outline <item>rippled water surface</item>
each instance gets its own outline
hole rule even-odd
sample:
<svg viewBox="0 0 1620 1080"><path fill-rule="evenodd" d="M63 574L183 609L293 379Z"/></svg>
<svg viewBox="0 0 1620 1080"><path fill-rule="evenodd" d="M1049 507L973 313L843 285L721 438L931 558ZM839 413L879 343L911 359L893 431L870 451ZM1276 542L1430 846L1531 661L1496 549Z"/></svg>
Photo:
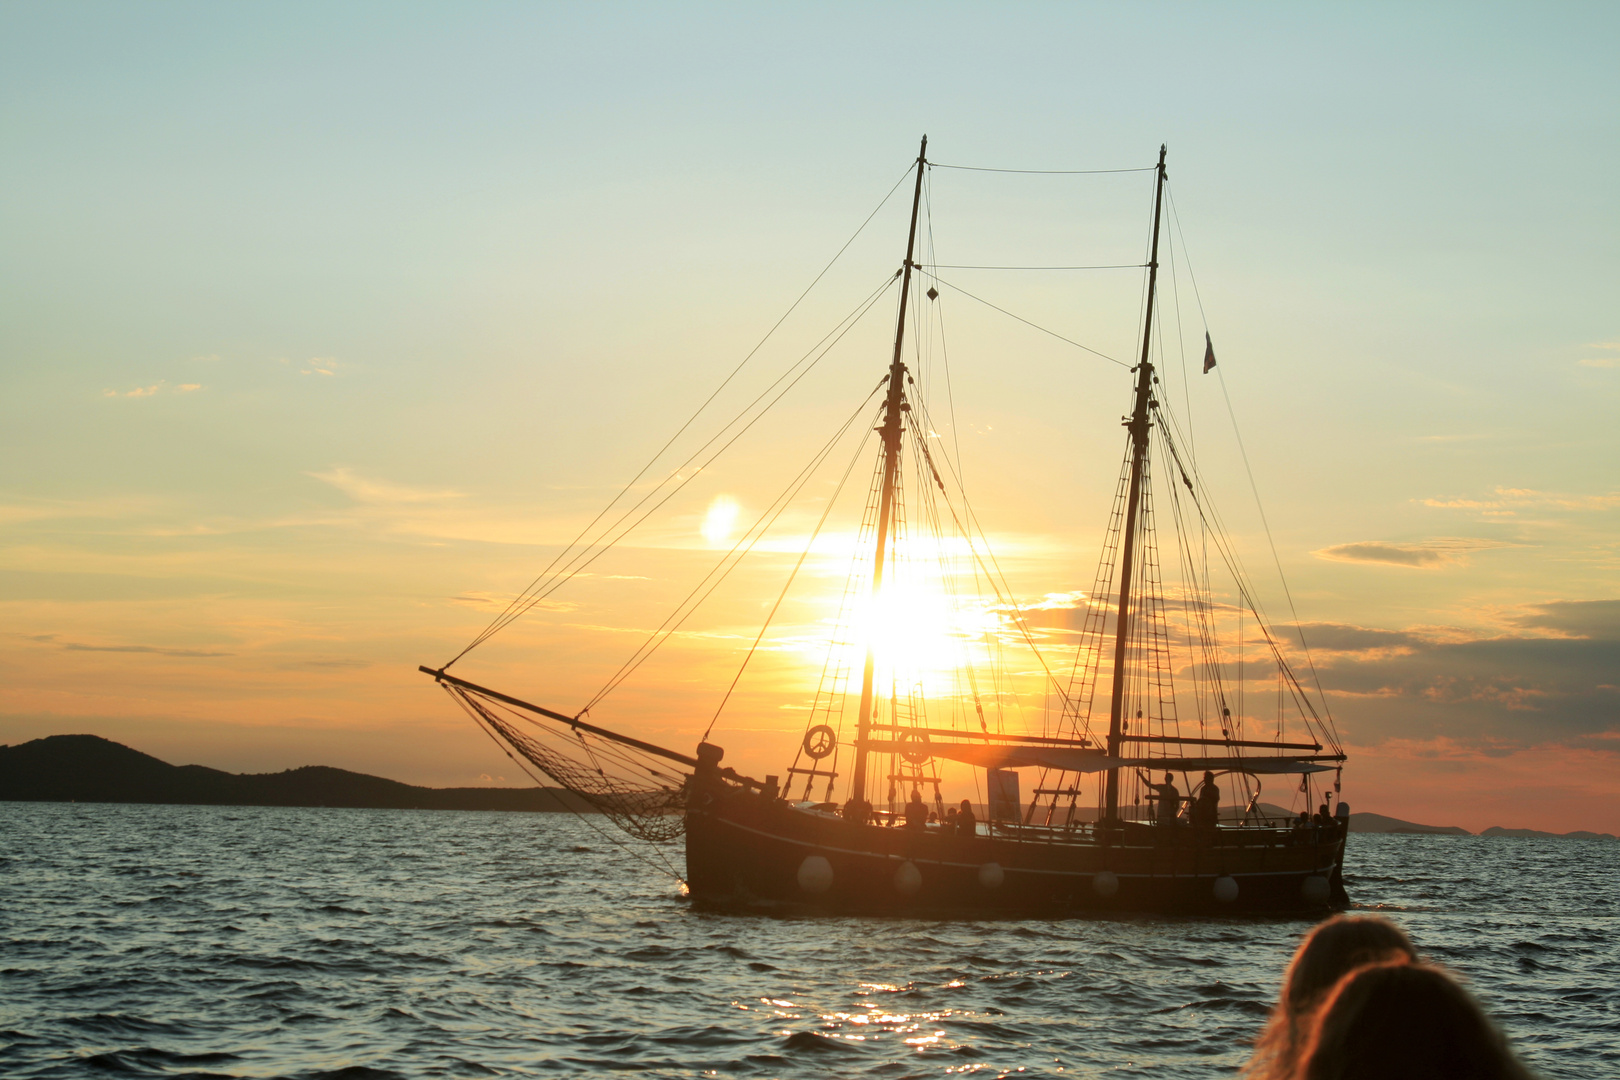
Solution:
<svg viewBox="0 0 1620 1080"><path fill-rule="evenodd" d="M10 1077L106 1076L373 1077L573 1076L621 1071L657 1076L877 1076L1133 1074L1188 1078L1232 1073L1265 1014L1304 921L1152 918L984 922L776 919L694 913L667 876L569 815L0 803L0 1074ZM1428 954L1464 974L1544 1077L1620 1075L1620 844L1590 841L1353 836L1348 885L1357 904L1397 918Z"/></svg>

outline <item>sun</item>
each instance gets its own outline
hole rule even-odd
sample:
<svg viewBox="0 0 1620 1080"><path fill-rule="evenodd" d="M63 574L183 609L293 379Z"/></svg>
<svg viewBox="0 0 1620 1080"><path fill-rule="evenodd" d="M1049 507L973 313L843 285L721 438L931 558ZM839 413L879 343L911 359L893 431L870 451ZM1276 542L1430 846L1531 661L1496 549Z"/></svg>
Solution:
<svg viewBox="0 0 1620 1080"><path fill-rule="evenodd" d="M972 666L987 634L1001 629L995 613L955 593L937 567L911 564L887 579L876 597L869 598L856 613L852 644L863 653L869 644L874 656L874 680L882 693L920 694L932 699L956 694L963 669Z"/></svg>

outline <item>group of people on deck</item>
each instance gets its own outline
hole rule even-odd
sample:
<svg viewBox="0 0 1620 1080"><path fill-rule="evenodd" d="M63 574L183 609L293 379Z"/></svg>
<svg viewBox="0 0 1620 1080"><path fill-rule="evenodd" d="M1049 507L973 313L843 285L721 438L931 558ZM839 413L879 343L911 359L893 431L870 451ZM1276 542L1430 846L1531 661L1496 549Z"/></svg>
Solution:
<svg viewBox="0 0 1620 1080"><path fill-rule="evenodd" d="M1146 773L1138 773L1142 780L1153 792L1155 820L1158 825L1172 827L1181 825L1183 807L1186 803L1186 822L1196 829L1213 831L1218 825L1220 813L1220 793L1214 772L1205 770L1196 795L1184 799L1175 785L1173 774L1166 772L1162 783L1154 784ZM903 808L903 827L921 831L932 825L942 826L952 834L968 837L976 836L978 821L969 799L963 799L958 807L947 810L942 818L924 802L920 789L914 788ZM1308 833L1339 826L1327 803L1323 803L1314 816L1301 812L1293 824L1295 833ZM860 823L870 821L874 817L869 802L853 800L844 809L845 816ZM891 826L902 823L892 816L887 823Z"/></svg>
<svg viewBox="0 0 1620 1080"><path fill-rule="evenodd" d="M943 818L929 809L922 797L920 789L914 788L903 809L903 827L922 831L931 825L943 826L948 832L965 837L976 836L978 820L968 799L963 799L959 806L948 809ZM875 816L870 803L863 799L852 799L843 810L844 817L859 824L872 823ZM891 827L902 823L894 816L890 816L885 824Z"/></svg>
<svg viewBox="0 0 1620 1080"><path fill-rule="evenodd" d="M1213 829L1218 825L1220 792L1213 771L1205 771L1197 796L1189 800L1188 820L1196 828ZM1155 792L1156 820L1159 825L1173 826L1179 823L1183 799L1174 783L1173 775L1166 771L1163 783L1154 785L1146 774L1139 774L1143 781Z"/></svg>
<svg viewBox="0 0 1620 1080"><path fill-rule="evenodd" d="M1218 826L1219 818L1220 794L1213 771L1205 771L1196 797L1184 800L1175 785L1173 775L1167 772L1162 783L1154 784L1148 774L1138 773L1143 782L1152 789L1156 823L1162 826L1175 826L1181 823L1183 802L1190 803L1186 815L1187 820L1194 828L1212 830ZM1322 803L1314 815L1301 811L1292 825L1296 834L1307 834L1319 830L1336 829L1338 824L1327 803Z"/></svg>
<svg viewBox="0 0 1620 1080"><path fill-rule="evenodd" d="M909 829L923 830L931 823L938 823L938 815L929 810L922 798L920 789L914 788L904 808L904 826ZM947 828L959 835L971 837L977 833L977 819L969 800L963 798L959 807L949 810L943 823Z"/></svg>

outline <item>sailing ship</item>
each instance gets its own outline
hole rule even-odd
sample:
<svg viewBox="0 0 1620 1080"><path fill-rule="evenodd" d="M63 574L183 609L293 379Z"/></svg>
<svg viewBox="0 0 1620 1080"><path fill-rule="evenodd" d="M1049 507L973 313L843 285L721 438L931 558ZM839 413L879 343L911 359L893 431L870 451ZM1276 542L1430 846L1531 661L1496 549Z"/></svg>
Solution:
<svg viewBox="0 0 1620 1080"><path fill-rule="evenodd" d="M1348 903L1342 881L1348 806L1330 814L1346 761L1319 685L1309 675L1309 652L1274 629L1218 515L1157 373L1165 352L1156 323L1167 173L1163 146L1156 163L1139 353L1133 355L1124 451L1093 586L1070 611L1081 624L1062 636L1041 635L998 566L906 358L908 312L940 298L937 264L917 261L918 224L930 163L926 136L910 171L912 202L905 256L895 274L898 313L886 374L841 431L864 432L876 454L841 606L792 763L761 781L726 766L711 724L691 753L639 739L588 718L603 695L570 714L452 675L450 665L564 585L696 474L690 459L637 502L616 502L451 663L421 667L522 767L582 796L610 823L659 854L684 841L684 883L693 902L720 909L792 912L1060 915L1099 911L1320 911ZM898 631L880 617L885 607L918 603L918 586L948 593L969 579L979 585L976 627L953 631L960 655L956 681L915 680L888 655ZM1045 703L1038 722L1008 722L1019 695L992 666L1011 644L1036 655ZM1276 686L1276 716L1263 718L1240 657L1247 645ZM749 531L694 591L701 601L751 548L768 524ZM686 605L655 632L609 686L616 686L691 615ZM1156 523L1166 515L1178 526L1172 575L1165 572ZM1262 784L1283 781L1293 806L1285 815L1259 801ZM945 798L965 774L979 800ZM1019 794L1020 777L1035 779L1026 799ZM1207 331L1204 374L1215 361Z"/></svg>

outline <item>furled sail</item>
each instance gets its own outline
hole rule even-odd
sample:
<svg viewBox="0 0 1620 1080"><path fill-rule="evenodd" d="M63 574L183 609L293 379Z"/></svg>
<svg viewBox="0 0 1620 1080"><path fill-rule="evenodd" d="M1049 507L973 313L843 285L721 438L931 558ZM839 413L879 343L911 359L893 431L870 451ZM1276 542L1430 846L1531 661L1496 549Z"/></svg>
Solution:
<svg viewBox="0 0 1620 1080"><path fill-rule="evenodd" d="M1339 766L1301 757L1112 757L1099 749L1034 746L1012 746L933 742L927 745L929 755L988 769L1012 769L1032 767L1088 774L1114 769L1151 769L1181 772L1236 772L1257 775L1284 774L1310 774L1333 771ZM885 743L872 743L869 748L876 753L902 752L904 748Z"/></svg>

